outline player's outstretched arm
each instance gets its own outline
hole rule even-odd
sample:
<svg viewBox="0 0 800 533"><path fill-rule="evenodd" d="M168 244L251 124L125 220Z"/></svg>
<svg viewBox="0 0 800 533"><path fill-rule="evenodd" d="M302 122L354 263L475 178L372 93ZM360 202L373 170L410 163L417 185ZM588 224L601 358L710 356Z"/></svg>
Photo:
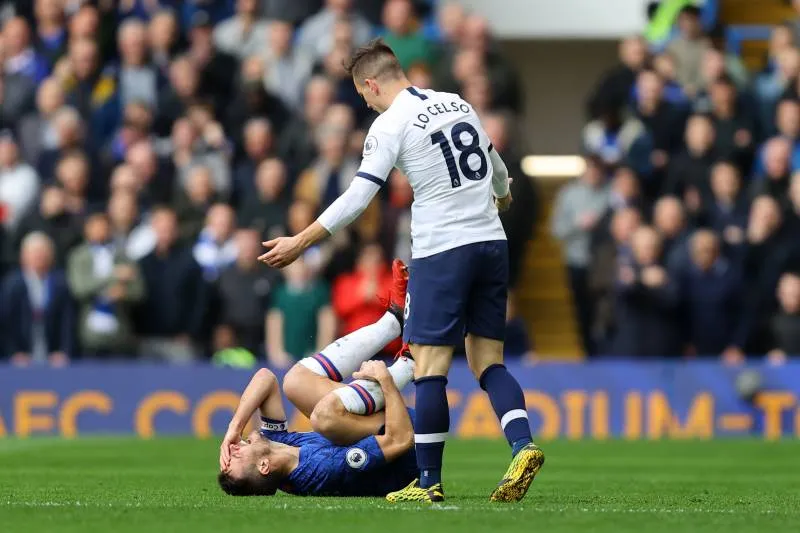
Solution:
<svg viewBox="0 0 800 533"><path fill-rule="evenodd" d="M277 378L269 369L261 368L253 376L242 394L236 410L229 424L227 431L220 448L220 470L226 470L230 461L230 446L240 441L243 429L258 408L263 418L279 421L287 420L282 402L279 385Z"/></svg>
<svg viewBox="0 0 800 533"><path fill-rule="evenodd" d="M259 257L259 260L274 268L282 268L292 263L307 249L342 228L347 226L362 214L380 189L379 185L365 179L354 179L348 189L322 213L317 220L300 233L292 237L281 237L262 243L269 251Z"/></svg>
<svg viewBox="0 0 800 533"><path fill-rule="evenodd" d="M362 364L361 370L352 375L357 379L369 379L377 382L381 387L385 401L385 434L375 437L387 461L392 461L401 456L414 446L414 429L403 398L385 364L381 361L368 361Z"/></svg>

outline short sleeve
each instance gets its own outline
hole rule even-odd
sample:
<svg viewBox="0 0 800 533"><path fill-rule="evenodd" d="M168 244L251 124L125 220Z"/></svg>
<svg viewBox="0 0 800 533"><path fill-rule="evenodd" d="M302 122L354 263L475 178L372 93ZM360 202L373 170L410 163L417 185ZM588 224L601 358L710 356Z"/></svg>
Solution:
<svg viewBox="0 0 800 533"><path fill-rule="evenodd" d="M356 176L373 182L380 186L384 185L397 160L400 146L400 136L397 132L391 131L387 126L386 121L382 115L372 125L366 137L362 154L362 162Z"/></svg>
<svg viewBox="0 0 800 533"><path fill-rule="evenodd" d="M359 471L368 471L372 469L378 468L386 464L386 460L377 440L374 436L370 436L348 447L342 447L343 459L348 469Z"/></svg>

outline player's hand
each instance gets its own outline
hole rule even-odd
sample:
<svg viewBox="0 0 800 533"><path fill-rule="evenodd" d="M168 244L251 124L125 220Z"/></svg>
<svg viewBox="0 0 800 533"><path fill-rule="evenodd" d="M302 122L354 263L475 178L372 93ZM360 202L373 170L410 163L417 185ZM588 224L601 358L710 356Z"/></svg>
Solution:
<svg viewBox="0 0 800 533"><path fill-rule="evenodd" d="M274 268L283 268L294 262L303 252L300 242L294 237L281 237L261 243L264 247L269 249L269 251L259 256L258 260Z"/></svg>
<svg viewBox="0 0 800 533"><path fill-rule="evenodd" d="M509 186L509 192L505 197L501 198L495 198L495 204L499 212L503 212L507 211L510 207L513 201L512 193L511 192L510 187L513 182L513 178L508 178Z"/></svg>
<svg viewBox="0 0 800 533"><path fill-rule="evenodd" d="M241 432L229 427L220 446L220 470L224 472L230 467L231 453L231 445L238 444L241 439Z"/></svg>
<svg viewBox="0 0 800 533"><path fill-rule="evenodd" d="M353 377L356 379L365 379L379 382L385 379L391 379L391 376L386 365L383 361L365 361L357 372L353 373Z"/></svg>

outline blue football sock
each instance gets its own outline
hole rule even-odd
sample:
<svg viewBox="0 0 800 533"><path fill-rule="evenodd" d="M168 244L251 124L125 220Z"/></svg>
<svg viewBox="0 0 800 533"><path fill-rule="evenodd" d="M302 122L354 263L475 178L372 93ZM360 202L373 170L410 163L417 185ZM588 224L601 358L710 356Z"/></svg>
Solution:
<svg viewBox="0 0 800 533"><path fill-rule="evenodd" d="M506 437L512 449L512 454L516 455L524 446L532 442L532 438L528 418L523 391L517 381L502 364L495 364L487 368L480 377L480 385L487 393L493 408L500 422Z"/></svg>
<svg viewBox="0 0 800 533"><path fill-rule="evenodd" d="M446 393L447 378L443 376L429 376L415 380L416 392L415 443L417 462L420 473L420 487L428 488L441 481L442 460L445 440L449 431L449 409Z"/></svg>

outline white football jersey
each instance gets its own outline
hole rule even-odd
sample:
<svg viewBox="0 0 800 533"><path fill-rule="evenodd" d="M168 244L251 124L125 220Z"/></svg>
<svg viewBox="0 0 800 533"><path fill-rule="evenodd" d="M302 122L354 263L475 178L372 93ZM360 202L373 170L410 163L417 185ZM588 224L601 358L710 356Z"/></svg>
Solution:
<svg viewBox="0 0 800 533"><path fill-rule="evenodd" d="M410 87L399 94L388 109L375 120L365 140L362 162L357 175L383 186L394 166L406 174L414 193L411 228L412 258L421 258L471 243L506 239L494 202L492 184L493 167L488 152L493 149L475 111L459 95Z"/></svg>

